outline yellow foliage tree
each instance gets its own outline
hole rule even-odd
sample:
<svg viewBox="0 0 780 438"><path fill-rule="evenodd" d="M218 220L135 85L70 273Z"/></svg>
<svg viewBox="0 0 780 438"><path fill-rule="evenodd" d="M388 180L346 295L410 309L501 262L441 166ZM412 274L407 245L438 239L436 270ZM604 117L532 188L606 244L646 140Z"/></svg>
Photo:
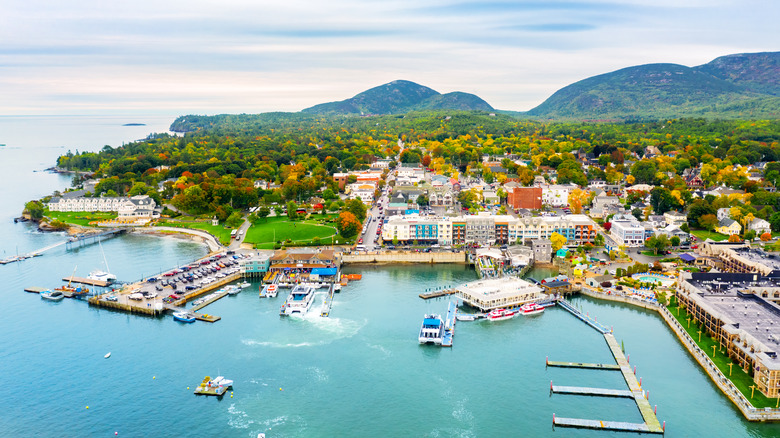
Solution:
<svg viewBox="0 0 780 438"><path fill-rule="evenodd" d="M633 185L635 182L635 177L632 175L628 175L626 178L626 183L629 185Z"/></svg>
<svg viewBox="0 0 780 438"><path fill-rule="evenodd" d="M555 232L551 235L550 239L552 246L553 251L556 251L560 249L566 244L567 240L564 236L556 232Z"/></svg>
<svg viewBox="0 0 780 438"><path fill-rule="evenodd" d="M742 241L741 240L739 236L735 234L729 235L728 242L734 243L738 243Z"/></svg>
<svg viewBox="0 0 780 438"><path fill-rule="evenodd" d="M581 214L583 204L588 200L589 193L577 188L575 188L569 192L568 199L568 203L572 213L575 214Z"/></svg>

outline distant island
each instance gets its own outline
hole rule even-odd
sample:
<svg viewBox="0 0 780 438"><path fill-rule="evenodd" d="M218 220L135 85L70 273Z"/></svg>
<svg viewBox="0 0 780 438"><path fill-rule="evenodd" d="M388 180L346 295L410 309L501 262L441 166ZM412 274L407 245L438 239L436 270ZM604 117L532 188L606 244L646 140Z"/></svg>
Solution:
<svg viewBox="0 0 780 438"><path fill-rule="evenodd" d="M144 123L126 123L121 126L146 126L146 124Z"/></svg>

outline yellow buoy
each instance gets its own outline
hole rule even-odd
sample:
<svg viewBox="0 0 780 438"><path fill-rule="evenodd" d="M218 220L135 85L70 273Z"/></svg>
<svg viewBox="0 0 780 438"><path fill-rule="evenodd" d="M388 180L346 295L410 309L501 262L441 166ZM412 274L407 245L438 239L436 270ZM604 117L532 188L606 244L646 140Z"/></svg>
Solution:
<svg viewBox="0 0 780 438"><path fill-rule="evenodd" d="M89 409L89 406L86 406L86 409Z"/></svg>
<svg viewBox="0 0 780 438"><path fill-rule="evenodd" d="M279 391L282 391L282 389L280 386Z"/></svg>
<svg viewBox="0 0 780 438"><path fill-rule="evenodd" d="M191 387L187 387L188 391L190 388Z"/></svg>
<svg viewBox="0 0 780 438"><path fill-rule="evenodd" d="M156 379L156 376L153 376L153 379Z"/></svg>
<svg viewBox="0 0 780 438"><path fill-rule="evenodd" d="M232 393L230 397L233 398L233 397Z"/></svg>

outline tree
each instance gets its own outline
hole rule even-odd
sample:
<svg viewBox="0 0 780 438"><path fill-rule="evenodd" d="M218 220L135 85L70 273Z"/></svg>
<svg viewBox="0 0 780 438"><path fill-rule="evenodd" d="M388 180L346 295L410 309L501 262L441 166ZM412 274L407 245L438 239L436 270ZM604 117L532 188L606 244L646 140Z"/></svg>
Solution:
<svg viewBox="0 0 780 438"><path fill-rule="evenodd" d="M668 189L664 187L656 187L650 191L651 196L650 203L657 215L661 215L679 206L678 202Z"/></svg>
<svg viewBox="0 0 780 438"><path fill-rule="evenodd" d="M677 247L680 245L681 241L679 237L677 236L673 236L672 238L671 236L670 242L673 247Z"/></svg>
<svg viewBox="0 0 780 438"><path fill-rule="evenodd" d="M631 213L637 220L641 220L642 218L643 213L641 209L637 208L633 208L631 212Z"/></svg>
<svg viewBox="0 0 780 438"><path fill-rule="evenodd" d="M599 233L598 232L594 240L594 245L597 246L603 246L605 242L605 239L603 235Z"/></svg>
<svg viewBox="0 0 780 438"><path fill-rule="evenodd" d="M239 227L242 223L243 222L243 218L240 212L239 211L235 211L230 214L230 215L225 222L226 225L231 228L235 228Z"/></svg>
<svg viewBox="0 0 780 438"><path fill-rule="evenodd" d="M646 241L645 246L654 250L655 255L657 255L659 251L665 251L671 244L671 243L667 235L663 234L651 237Z"/></svg>
<svg viewBox="0 0 780 438"><path fill-rule="evenodd" d="M634 176L636 183L652 184L656 183L655 182L657 169L656 168L655 162L648 160L642 160L635 163L631 168L631 175Z"/></svg>
<svg viewBox="0 0 780 438"><path fill-rule="evenodd" d="M322 198L326 200L330 200L337 199L338 197L334 192L332 189L328 188L322 192Z"/></svg>
<svg viewBox="0 0 780 438"><path fill-rule="evenodd" d="M274 213L275 211L275 216L279 217L280 216L281 216L283 212L283 208L281 206L277 205L273 207Z"/></svg>
<svg viewBox="0 0 780 438"><path fill-rule="evenodd" d="M297 219L298 218L297 209L297 204L293 201L289 201L286 206L287 208L287 214L288 220L293 221Z"/></svg>
<svg viewBox="0 0 780 438"><path fill-rule="evenodd" d="M753 230L749 230L744 233L744 239L747 241L752 241L756 236L756 232Z"/></svg>
<svg viewBox="0 0 780 438"><path fill-rule="evenodd" d="M347 200L345 206L345 210L351 213L361 222L366 218L367 209L365 205L360 199L355 199Z"/></svg>
<svg viewBox="0 0 780 438"><path fill-rule="evenodd" d="M425 195L421 195L417 197L416 202L420 207L428 205L429 201L428 197Z"/></svg>
<svg viewBox="0 0 780 438"><path fill-rule="evenodd" d="M734 243L738 243L742 241L741 240L739 236L735 234L729 235L728 242Z"/></svg>
<svg viewBox="0 0 780 438"><path fill-rule="evenodd" d="M771 230L776 232L780 231L780 212L778 212L773 214L769 217L768 222L770 223L771 229Z"/></svg>
<svg viewBox="0 0 780 438"><path fill-rule="evenodd" d="M267 218L270 214L270 210L267 206L263 206L257 210L256 215L260 218L265 219L267 222Z"/></svg>
<svg viewBox="0 0 780 438"><path fill-rule="evenodd" d="M583 204L585 204L589 195L588 193L578 188L575 188L569 192L568 199L568 203L572 213L575 214L580 214L582 210Z"/></svg>
<svg viewBox="0 0 780 438"><path fill-rule="evenodd" d="M717 218L714 214L707 214L702 216L698 220L699 226L707 230L712 231L717 226L719 222Z"/></svg>
<svg viewBox="0 0 780 438"><path fill-rule="evenodd" d="M336 225L339 232L343 237L348 238L354 237L357 233L361 226L361 224L355 216L355 215L348 211L340 213L336 220Z"/></svg>
<svg viewBox="0 0 780 438"><path fill-rule="evenodd" d="M767 232L762 234L761 233L760 239L765 242L771 240L772 236L771 233Z"/></svg>
<svg viewBox="0 0 780 438"><path fill-rule="evenodd" d="M550 238L551 244L552 242L552 247L553 251L556 251L560 249L566 244L567 240L564 236L556 232L553 232Z"/></svg>
<svg viewBox="0 0 780 438"><path fill-rule="evenodd" d="M24 212L28 214L32 220L39 220L43 218L43 214L44 210L43 205L38 201L30 201L25 204L25 208Z"/></svg>

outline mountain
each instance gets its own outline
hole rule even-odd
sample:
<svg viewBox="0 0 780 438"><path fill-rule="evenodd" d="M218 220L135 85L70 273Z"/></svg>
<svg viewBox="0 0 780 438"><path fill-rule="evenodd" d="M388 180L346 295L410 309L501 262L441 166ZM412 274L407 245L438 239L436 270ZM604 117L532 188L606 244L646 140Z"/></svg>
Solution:
<svg viewBox="0 0 780 438"><path fill-rule="evenodd" d="M319 104L300 111L304 113L317 114L399 114L417 110L443 109L462 110L475 110L492 111L493 109L487 102L475 95L461 92L456 92L441 94L430 88L406 80L397 80L392 82L372 88L358 94L353 97L342 101Z"/></svg>
<svg viewBox="0 0 780 438"><path fill-rule="evenodd" d="M780 118L780 87L778 83L780 52L766 53L731 55L719 58L707 64L693 68L675 64L652 64L630 67L585 79L562 88L540 105L528 112L528 115L546 118L581 119L616 119L684 117L763 118Z"/></svg>

